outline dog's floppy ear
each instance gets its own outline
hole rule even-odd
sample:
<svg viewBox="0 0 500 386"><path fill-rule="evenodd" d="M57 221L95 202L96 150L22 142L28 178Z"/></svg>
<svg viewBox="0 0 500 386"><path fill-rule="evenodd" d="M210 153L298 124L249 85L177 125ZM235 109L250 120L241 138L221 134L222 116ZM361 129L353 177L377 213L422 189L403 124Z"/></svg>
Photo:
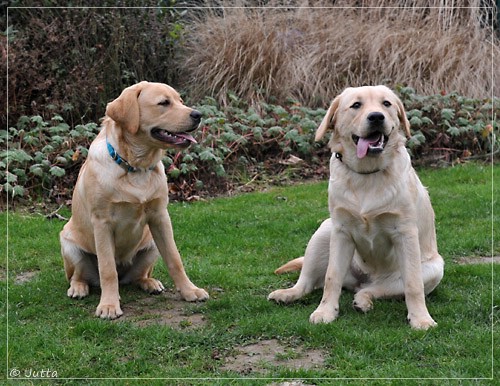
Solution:
<svg viewBox="0 0 500 386"><path fill-rule="evenodd" d="M335 114L338 108L340 101L340 94L332 102L316 133L315 137L315 141L320 141L325 134L328 129L334 129L334 122Z"/></svg>
<svg viewBox="0 0 500 386"><path fill-rule="evenodd" d="M407 138L411 138L410 123L407 117L404 106L400 99L396 97L398 114L398 117L400 121L401 127L405 134Z"/></svg>
<svg viewBox="0 0 500 386"><path fill-rule="evenodd" d="M140 114L138 100L140 93L147 82L144 81L124 89L118 98L107 104L106 115L118 123L122 127L134 135L138 131L140 122Z"/></svg>

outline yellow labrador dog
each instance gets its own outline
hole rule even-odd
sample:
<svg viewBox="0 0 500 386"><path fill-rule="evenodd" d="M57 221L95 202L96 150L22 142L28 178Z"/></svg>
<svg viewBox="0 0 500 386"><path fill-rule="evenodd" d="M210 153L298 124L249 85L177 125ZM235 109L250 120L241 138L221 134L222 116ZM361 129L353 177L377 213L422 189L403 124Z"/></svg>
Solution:
<svg viewBox="0 0 500 386"><path fill-rule="evenodd" d="M105 319L115 319L123 314L120 306L119 283L135 283L148 293L158 293L164 290L162 283L152 277L153 267L159 253L163 257L172 278L182 297L188 301L206 300L209 296L206 291L195 286L187 276L174 240L171 222L167 211L168 195L166 176L162 162L164 150L170 147L184 148L196 141L188 132L197 129L201 119L201 113L184 105L178 93L171 87L158 83L141 82L125 89L118 98L108 104L100 133L90 146L88 157L81 169L73 194L71 218L60 233L61 248L66 275L70 285L67 295L72 298L83 298L89 294L89 285L100 285L102 293L95 315Z"/></svg>
<svg viewBox="0 0 500 386"><path fill-rule="evenodd" d="M329 206L331 218L323 222L307 245L305 256L291 261L278 269L277 273L302 269L297 284L292 288L273 291L268 298L280 302L291 302L320 287L324 287L322 302L310 316L311 323L328 323L336 319L339 313L339 298L342 287L355 291L354 307L364 312L372 309L372 299L405 296L410 324L415 329L424 329L437 325L426 308L425 295L436 288L443 276L444 262L437 250L433 211L428 194L413 169L405 145L405 135L410 136L409 125L402 103L392 91L383 85L347 89L334 99L316 134L316 140L321 139L328 129L334 130L329 145L333 153L330 163Z"/></svg>

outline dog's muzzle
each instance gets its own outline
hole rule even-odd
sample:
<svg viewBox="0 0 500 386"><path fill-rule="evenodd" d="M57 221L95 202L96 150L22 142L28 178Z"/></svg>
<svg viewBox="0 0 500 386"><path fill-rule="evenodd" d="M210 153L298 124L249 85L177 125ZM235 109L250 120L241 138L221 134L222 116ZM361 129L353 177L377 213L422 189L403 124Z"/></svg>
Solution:
<svg viewBox="0 0 500 386"><path fill-rule="evenodd" d="M379 154L383 151L388 140L388 136L384 134L385 118L384 114L379 112L373 112L367 115L368 126L370 132L366 137L361 137L356 135L352 135L352 138L357 148L357 157L361 159L368 155L375 155Z"/></svg>

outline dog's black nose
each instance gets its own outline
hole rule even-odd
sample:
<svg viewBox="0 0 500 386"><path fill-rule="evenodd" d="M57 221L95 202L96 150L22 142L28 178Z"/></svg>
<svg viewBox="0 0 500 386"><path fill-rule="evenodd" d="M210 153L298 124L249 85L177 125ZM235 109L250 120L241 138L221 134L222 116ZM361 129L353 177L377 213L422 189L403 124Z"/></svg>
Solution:
<svg viewBox="0 0 500 386"><path fill-rule="evenodd" d="M369 114L368 114L367 118L370 123L371 124L375 125L379 125L383 123L385 118L384 114L380 112L373 112Z"/></svg>
<svg viewBox="0 0 500 386"><path fill-rule="evenodd" d="M196 110L194 110L190 113L190 117L194 120L197 121L201 120L202 113Z"/></svg>

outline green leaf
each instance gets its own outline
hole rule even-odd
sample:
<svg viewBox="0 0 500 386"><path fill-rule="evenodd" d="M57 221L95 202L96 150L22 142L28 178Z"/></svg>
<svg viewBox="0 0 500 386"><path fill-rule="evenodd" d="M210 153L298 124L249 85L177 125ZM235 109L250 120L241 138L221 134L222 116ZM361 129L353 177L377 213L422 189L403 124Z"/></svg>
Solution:
<svg viewBox="0 0 500 386"><path fill-rule="evenodd" d="M454 109L451 109L445 108L441 110L441 118L445 120L449 121L453 119L455 115L455 113Z"/></svg>
<svg viewBox="0 0 500 386"><path fill-rule="evenodd" d="M35 175L41 177L44 175L43 169L42 168L40 164L35 164L30 167L30 172Z"/></svg>
<svg viewBox="0 0 500 386"><path fill-rule="evenodd" d="M49 153L50 153L54 151L54 147L50 145L47 145L42 148L42 152L46 154Z"/></svg>
<svg viewBox="0 0 500 386"><path fill-rule="evenodd" d="M296 141L299 136L298 130L296 129L291 129L284 137L285 139L289 139L293 141Z"/></svg>
<svg viewBox="0 0 500 386"><path fill-rule="evenodd" d="M216 156L213 154L211 149L206 149L200 153L200 160L205 161L210 161L216 159Z"/></svg>
<svg viewBox="0 0 500 386"><path fill-rule="evenodd" d="M177 167L173 167L168 170L168 175L173 178L178 178L180 176L181 172Z"/></svg>
<svg viewBox="0 0 500 386"><path fill-rule="evenodd" d="M457 124L461 126L468 126L469 124L469 120L466 119L462 117L459 117L457 120Z"/></svg>
<svg viewBox="0 0 500 386"><path fill-rule="evenodd" d="M226 173L226 172L222 164L220 164L216 166L215 171L216 175L221 177L225 175Z"/></svg>
<svg viewBox="0 0 500 386"><path fill-rule="evenodd" d="M453 136L458 136L460 134L460 130L456 127L455 126L451 126L447 129L447 133L448 133Z"/></svg>
<svg viewBox="0 0 500 386"><path fill-rule="evenodd" d="M433 121L429 118L428 117L423 117L422 120L421 118L422 124L429 125L434 125Z"/></svg>
<svg viewBox="0 0 500 386"><path fill-rule="evenodd" d="M273 137L277 136L283 132L283 131L282 127L278 126L272 126L274 127L270 127L267 131L267 134L272 137Z"/></svg>
<svg viewBox="0 0 500 386"><path fill-rule="evenodd" d="M25 191L23 187L19 185L13 186L12 197L19 196L24 196Z"/></svg>
<svg viewBox="0 0 500 386"><path fill-rule="evenodd" d="M51 174L57 177L61 177L65 175L65 170L57 166L52 166L49 171L50 173Z"/></svg>
<svg viewBox="0 0 500 386"><path fill-rule="evenodd" d="M407 116L409 119L414 117L421 118L422 116L422 111L421 111L417 109L414 109L407 112Z"/></svg>
<svg viewBox="0 0 500 386"><path fill-rule="evenodd" d="M316 130L318 126L315 121L314 121L310 119L306 118L302 120L301 119L300 125L303 130L308 131L314 131Z"/></svg>
<svg viewBox="0 0 500 386"><path fill-rule="evenodd" d="M11 171L17 176L21 178L25 177L26 175L26 173L24 169L16 168Z"/></svg>
<svg viewBox="0 0 500 386"><path fill-rule="evenodd" d="M49 124L48 123L43 121L43 118L39 115L35 115L37 116L32 116L31 119L32 122L37 124L37 126L41 127L45 127Z"/></svg>
<svg viewBox="0 0 500 386"><path fill-rule="evenodd" d="M418 131L414 133L414 134L408 141L408 147L413 148L422 145L426 141L425 137L421 131Z"/></svg>
<svg viewBox="0 0 500 386"><path fill-rule="evenodd" d="M12 150L4 151L0 153L0 158L8 158L9 163L10 162L15 162L24 163L32 160L32 157L23 150L21 149L15 149L17 150Z"/></svg>
<svg viewBox="0 0 500 386"><path fill-rule="evenodd" d="M192 162L193 160L193 159L192 155L188 154L187 154L183 156L183 161L186 162Z"/></svg>
<svg viewBox="0 0 500 386"><path fill-rule="evenodd" d="M412 127L413 126L420 127L422 124L422 120L417 116L413 116L409 121Z"/></svg>
<svg viewBox="0 0 500 386"><path fill-rule="evenodd" d="M254 138L255 139L259 141L261 141L263 139L262 134L262 128L260 127L254 127L252 130Z"/></svg>
<svg viewBox="0 0 500 386"><path fill-rule="evenodd" d="M61 156L57 156L59 157L56 157L55 162L60 163L58 164L62 164L64 165L68 163L68 160L65 158Z"/></svg>
<svg viewBox="0 0 500 386"><path fill-rule="evenodd" d="M17 126L19 129L23 129L27 127L31 121L29 117L24 115L25 116L22 116L18 119Z"/></svg>
<svg viewBox="0 0 500 386"><path fill-rule="evenodd" d="M15 174L8 172L6 174L6 182L8 183L12 183L17 182L18 176L15 175Z"/></svg>
<svg viewBox="0 0 500 386"><path fill-rule="evenodd" d="M62 122L65 120L59 115L57 114L53 116L52 119L54 121Z"/></svg>

